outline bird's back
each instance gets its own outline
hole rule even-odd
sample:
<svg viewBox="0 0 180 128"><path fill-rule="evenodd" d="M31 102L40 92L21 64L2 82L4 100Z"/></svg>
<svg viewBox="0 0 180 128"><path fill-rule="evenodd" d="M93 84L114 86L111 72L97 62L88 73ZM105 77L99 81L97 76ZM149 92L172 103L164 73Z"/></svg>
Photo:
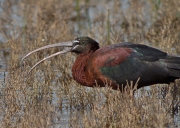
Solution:
<svg viewBox="0 0 180 128"><path fill-rule="evenodd" d="M96 80L98 84L102 86L106 81L110 84L115 88L119 85L126 85L126 80L136 82L138 78L140 78L139 85L138 83L138 88L149 85L159 83L168 83L173 81L178 78L180 78L180 57L174 56L170 56L166 53L154 48L144 45L138 44L134 44L126 42L127 43L123 43L111 45L101 48L94 52L93 54L88 61L86 68L87 76L88 76Z"/></svg>

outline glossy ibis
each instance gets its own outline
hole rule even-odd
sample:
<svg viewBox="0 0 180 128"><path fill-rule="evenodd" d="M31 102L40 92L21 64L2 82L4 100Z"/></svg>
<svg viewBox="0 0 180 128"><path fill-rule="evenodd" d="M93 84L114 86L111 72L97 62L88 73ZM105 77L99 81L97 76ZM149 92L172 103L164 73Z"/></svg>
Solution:
<svg viewBox="0 0 180 128"><path fill-rule="evenodd" d="M76 53L78 55L76 60L72 68L72 74L74 79L80 84L85 86L92 87L98 84L99 86L104 87L107 82L114 89L118 89L118 88L122 89L126 84L127 80L130 81L136 82L139 77L140 79L137 88L154 84L162 83L166 83L168 84L176 79L180 78L180 56L169 55L165 52L159 50L145 45L139 44L134 44L129 42L114 44L101 48L100 48L98 43L94 40L88 37L79 37L73 41L67 42L48 45L37 49L27 54L22 60L23 60L30 55L35 52L45 49L55 47L69 47L68 50L61 51L47 57L40 61L31 68L29 72L30 72L39 64L45 60L63 53L72 52Z"/></svg>

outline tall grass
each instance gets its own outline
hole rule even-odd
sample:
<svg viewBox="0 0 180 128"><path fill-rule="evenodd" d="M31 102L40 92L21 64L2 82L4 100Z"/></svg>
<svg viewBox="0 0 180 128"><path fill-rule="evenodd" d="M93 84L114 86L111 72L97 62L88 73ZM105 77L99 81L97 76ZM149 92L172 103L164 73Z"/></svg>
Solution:
<svg viewBox="0 0 180 128"><path fill-rule="evenodd" d="M72 40L77 36L82 35L90 36L99 42L102 47L110 43L116 43L126 41L151 45L173 54L179 54L180 49L179 45L180 31L179 12L180 2L177 0L172 1L164 0L159 2L152 0L145 1L141 0L131 1L126 5L123 5L124 2L110 0L106 2L98 2L94 0L90 1L56 0L41 0L37 1L33 0L26 0L20 1L9 0L7 1L1 1L0 28L0 32L1 42L0 49L3 53L8 51L7 62L8 67L7 70L8 74L1 83L0 88L0 127L71 127L75 128L84 127L106 127L110 128L129 127L180 127L180 120L179 109L180 103L180 85L179 80L169 85L154 85L147 89L143 88L138 90L133 94L129 95L131 89L124 93L113 90L107 87L103 88L90 88L79 85L72 79L71 72L71 68L76 56L71 54L56 57L41 64L29 75L27 75L28 70L39 60L44 57L60 50L56 48L49 50L39 52L29 57L22 63L21 58L27 53L37 48L48 44ZM83 25L79 28L80 35L76 30L76 24L88 21L92 29L86 29L88 27ZM91 14L91 19L87 20L81 19L82 16L86 18L88 8Z"/></svg>

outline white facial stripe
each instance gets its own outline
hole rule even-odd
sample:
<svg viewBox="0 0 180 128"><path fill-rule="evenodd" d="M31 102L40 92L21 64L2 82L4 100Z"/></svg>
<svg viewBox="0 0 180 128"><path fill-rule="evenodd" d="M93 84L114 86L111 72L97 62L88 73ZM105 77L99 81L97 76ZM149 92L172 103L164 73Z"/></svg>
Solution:
<svg viewBox="0 0 180 128"><path fill-rule="evenodd" d="M78 43L79 41L78 40L74 40L73 43Z"/></svg>
<svg viewBox="0 0 180 128"><path fill-rule="evenodd" d="M77 48L79 45L75 45L77 46L73 47L73 50Z"/></svg>

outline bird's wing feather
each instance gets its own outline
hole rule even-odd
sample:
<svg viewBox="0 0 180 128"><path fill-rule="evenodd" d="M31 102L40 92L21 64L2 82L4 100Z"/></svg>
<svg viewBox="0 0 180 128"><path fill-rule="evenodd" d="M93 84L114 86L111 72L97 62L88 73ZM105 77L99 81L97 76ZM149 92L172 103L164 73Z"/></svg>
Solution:
<svg viewBox="0 0 180 128"><path fill-rule="evenodd" d="M157 60L165 58L167 55L167 53L159 50L160 49L158 49L144 45L140 44L135 44L127 42L120 44L121 47L126 48L131 48L134 52L133 51L132 56L134 53L134 57L136 57L142 60L147 61L157 61Z"/></svg>
<svg viewBox="0 0 180 128"><path fill-rule="evenodd" d="M163 52L159 50L145 45L128 43L120 43L122 44L117 44L105 47L98 50L94 53L89 62L89 64L88 69L90 74L95 76L102 80L103 79L109 79L113 81L114 83L119 84L126 84L126 80L130 80L135 81L140 77L140 82L142 85L140 86L146 86L142 84L150 84L157 83L159 80L159 83L167 76L169 72L167 68L166 67L166 63L161 63L160 59L164 59L167 57L167 53Z"/></svg>

